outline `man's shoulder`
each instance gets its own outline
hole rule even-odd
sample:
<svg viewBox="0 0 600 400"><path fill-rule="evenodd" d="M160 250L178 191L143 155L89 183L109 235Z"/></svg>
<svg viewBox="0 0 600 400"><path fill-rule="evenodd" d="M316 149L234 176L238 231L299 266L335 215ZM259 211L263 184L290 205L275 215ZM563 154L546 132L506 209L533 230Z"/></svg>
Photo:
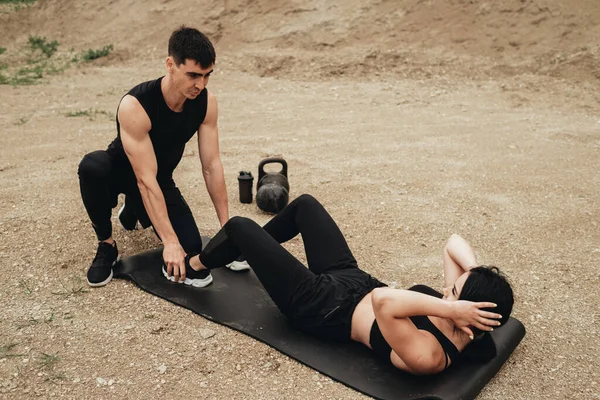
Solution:
<svg viewBox="0 0 600 400"><path fill-rule="evenodd" d="M153 93L159 88L161 83L162 77L152 80L146 81L138 84L128 91L127 94L131 95L137 98L148 94Z"/></svg>

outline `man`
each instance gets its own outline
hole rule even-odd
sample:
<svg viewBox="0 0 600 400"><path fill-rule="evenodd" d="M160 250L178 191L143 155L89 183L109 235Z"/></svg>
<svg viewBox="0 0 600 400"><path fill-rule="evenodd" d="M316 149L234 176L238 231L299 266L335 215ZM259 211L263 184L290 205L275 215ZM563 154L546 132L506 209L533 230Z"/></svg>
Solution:
<svg viewBox="0 0 600 400"><path fill-rule="evenodd" d="M194 271L189 264L199 264L198 255L202 249L202 240L191 211L174 182L172 174L182 157L185 145L197 131L200 158L204 180L221 226L229 220L228 203L223 168L219 153L217 118L218 112L216 97L206 89L215 62L214 46L205 35L193 28L182 27L171 34L169 41L165 76L136 86L123 97L117 111L117 137L105 151L96 151L86 155L78 167L82 199L99 241L97 253L87 273L88 284L93 287L106 285L113 277L112 267L118 258L117 246L112 236L111 211L116 206L119 192L126 195L124 204L118 214L119 223L127 230L134 230L139 222L144 229L151 225L163 243L164 274L172 280L199 287L205 286L213 282L210 273ZM235 270L248 269L247 263L239 262L228 266Z"/></svg>

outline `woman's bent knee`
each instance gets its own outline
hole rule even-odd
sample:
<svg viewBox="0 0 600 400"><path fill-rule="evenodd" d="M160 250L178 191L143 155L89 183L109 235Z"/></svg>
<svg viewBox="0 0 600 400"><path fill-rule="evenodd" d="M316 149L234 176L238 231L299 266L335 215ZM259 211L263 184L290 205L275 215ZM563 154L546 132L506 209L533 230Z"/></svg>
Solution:
<svg viewBox="0 0 600 400"><path fill-rule="evenodd" d="M293 201L299 205L301 204L305 205L306 204L320 204L318 200L311 195L309 194L302 194L297 198Z"/></svg>
<svg viewBox="0 0 600 400"><path fill-rule="evenodd" d="M258 226L258 224L254 221L246 217L237 216L233 216L235 217L230 218L226 224L227 227L231 229L242 229L246 227L254 225Z"/></svg>

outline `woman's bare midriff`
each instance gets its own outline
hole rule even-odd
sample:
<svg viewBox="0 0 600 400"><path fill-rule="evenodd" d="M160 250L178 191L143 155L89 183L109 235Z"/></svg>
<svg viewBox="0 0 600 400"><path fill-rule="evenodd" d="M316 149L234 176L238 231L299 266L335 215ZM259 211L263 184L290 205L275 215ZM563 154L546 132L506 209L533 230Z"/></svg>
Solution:
<svg viewBox="0 0 600 400"><path fill-rule="evenodd" d="M351 339L364 344L370 348L370 331L374 321L375 317L372 305L372 290L359 302L354 311L352 316L351 335Z"/></svg>

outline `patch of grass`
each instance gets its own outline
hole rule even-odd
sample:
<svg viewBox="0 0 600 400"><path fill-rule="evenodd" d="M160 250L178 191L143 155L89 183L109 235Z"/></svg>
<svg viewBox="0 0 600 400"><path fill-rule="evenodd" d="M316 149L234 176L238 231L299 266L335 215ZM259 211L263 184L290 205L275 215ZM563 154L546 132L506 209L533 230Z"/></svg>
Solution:
<svg viewBox="0 0 600 400"><path fill-rule="evenodd" d="M45 377L44 381L54 383L59 383L56 381L63 381L67 379L67 376L63 373L53 373L51 376Z"/></svg>
<svg viewBox="0 0 600 400"><path fill-rule="evenodd" d="M0 4L32 4L37 0L0 0Z"/></svg>
<svg viewBox="0 0 600 400"><path fill-rule="evenodd" d="M44 65L38 65L34 67L27 67L18 69L15 74L11 77L9 77L9 84L14 85L29 85L36 84L43 77L44 69Z"/></svg>
<svg viewBox="0 0 600 400"><path fill-rule="evenodd" d="M86 116L90 116L92 115L90 110L76 110L78 111L68 112L66 113L66 117L75 117Z"/></svg>
<svg viewBox="0 0 600 400"><path fill-rule="evenodd" d="M29 118L25 117L20 117L20 119L14 124L18 126L26 124L29 120Z"/></svg>
<svg viewBox="0 0 600 400"><path fill-rule="evenodd" d="M54 367L54 366L60 359L61 358L56 355L48 354L46 353L42 353L42 356L40 360L40 369L45 368L50 369Z"/></svg>
<svg viewBox="0 0 600 400"><path fill-rule="evenodd" d="M17 12L32 5L37 0L0 0L0 6L5 6L0 9L0 14L7 13L11 11L13 12Z"/></svg>
<svg viewBox="0 0 600 400"><path fill-rule="evenodd" d="M65 114L66 117L83 117L81 116L89 117L90 120L93 120L95 116L99 115L103 115L109 117L107 118L112 119L114 118L114 114L110 112L104 110L92 109L88 109L86 110L82 110L70 111Z"/></svg>
<svg viewBox="0 0 600 400"><path fill-rule="evenodd" d="M39 83L42 78L48 74L55 74L64 71L70 62L60 59L50 58L56 53L59 44L56 40L50 41L44 37L36 36L29 36L28 42L25 51L26 58L23 60L17 56L16 61L22 60L10 68L5 64L0 64L0 71L4 71L7 73L0 73L0 84L9 84L14 86L21 85L31 85Z"/></svg>
<svg viewBox="0 0 600 400"><path fill-rule="evenodd" d="M113 45L111 43L110 45L106 45L101 49L96 50L92 49L89 49L81 55L81 59L84 61L91 61L109 55L110 53L113 49Z"/></svg>
<svg viewBox="0 0 600 400"><path fill-rule="evenodd" d="M57 51L59 44L56 40L49 42L45 37L35 36L30 36L28 42L31 49L34 54L38 50L48 58L49 58Z"/></svg>
<svg viewBox="0 0 600 400"><path fill-rule="evenodd" d="M74 63L91 61L109 55L114 48L112 44L106 45L99 49L92 49L76 54L74 49L58 52L59 42L55 40L51 40L44 37L31 35L19 54L14 54L14 59L18 62L9 65L0 62L0 85L11 85L15 86L26 85L32 85L40 83L45 76L50 75L54 75L62 73ZM28 1L20 2L16 0L14 2L8 1L8 3L15 4L31 4ZM0 46L0 55L9 50ZM0 0L0 4L7 3L6 0ZM99 111L94 114L107 113L105 112Z"/></svg>
<svg viewBox="0 0 600 400"><path fill-rule="evenodd" d="M65 62L61 65L54 64L47 66L46 71L47 74L52 75L56 75L63 72L70 66L70 62L68 61L66 62Z"/></svg>
<svg viewBox="0 0 600 400"><path fill-rule="evenodd" d="M25 280L20 280L18 285L22 288L27 295L31 295L33 291Z"/></svg>
<svg viewBox="0 0 600 400"><path fill-rule="evenodd" d="M39 320L38 320L34 318L30 318L25 322L17 324L17 329L20 329L36 325L39 323Z"/></svg>
<svg viewBox="0 0 600 400"><path fill-rule="evenodd" d="M80 277L73 275L68 279L66 283L61 281L61 285L63 288L63 290L56 292L51 292L56 295L61 295L67 297L83 294L88 292Z"/></svg>
<svg viewBox="0 0 600 400"><path fill-rule="evenodd" d="M7 358L24 356L26 354L18 353L20 354L15 353L11 353L11 350L19 344L20 343L16 343L12 342L14 343L8 343L10 344L0 346L0 359Z"/></svg>

